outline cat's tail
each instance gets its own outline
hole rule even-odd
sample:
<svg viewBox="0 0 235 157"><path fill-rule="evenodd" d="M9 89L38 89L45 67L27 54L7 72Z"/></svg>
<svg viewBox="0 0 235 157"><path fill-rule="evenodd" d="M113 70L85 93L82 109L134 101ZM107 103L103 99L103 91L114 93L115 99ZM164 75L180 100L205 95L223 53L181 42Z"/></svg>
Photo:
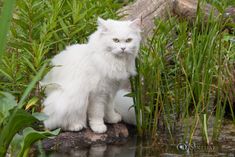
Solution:
<svg viewBox="0 0 235 157"><path fill-rule="evenodd" d="M129 124L136 125L136 119L135 110L133 104L134 104L133 99L133 98L125 96L126 95L131 92L124 89L120 90L119 90L116 95L114 100L115 104L115 110L120 114L121 114L123 121Z"/></svg>

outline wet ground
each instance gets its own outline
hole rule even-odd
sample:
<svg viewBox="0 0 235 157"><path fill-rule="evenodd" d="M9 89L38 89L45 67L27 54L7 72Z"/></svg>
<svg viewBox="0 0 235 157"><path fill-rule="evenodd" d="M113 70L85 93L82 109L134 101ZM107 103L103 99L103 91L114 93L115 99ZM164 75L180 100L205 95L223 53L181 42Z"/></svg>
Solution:
<svg viewBox="0 0 235 157"><path fill-rule="evenodd" d="M125 142L113 145L95 145L87 147L81 148L76 148L69 150L65 150L58 152L43 152L42 150L41 156L56 157L152 157L156 156L167 157L195 156L202 157L216 157L214 156L223 157L235 157L235 125L231 122L225 122L221 129L221 133L219 137L217 142L211 140L213 129L209 124L208 132L208 136L210 141L209 145L203 142L201 129L199 127L195 129L194 137L193 135L192 139L191 144L189 144L183 130L185 131L185 126L176 126L176 130L173 130L172 134L162 132L158 132L155 138L140 138L135 135L133 135Z"/></svg>

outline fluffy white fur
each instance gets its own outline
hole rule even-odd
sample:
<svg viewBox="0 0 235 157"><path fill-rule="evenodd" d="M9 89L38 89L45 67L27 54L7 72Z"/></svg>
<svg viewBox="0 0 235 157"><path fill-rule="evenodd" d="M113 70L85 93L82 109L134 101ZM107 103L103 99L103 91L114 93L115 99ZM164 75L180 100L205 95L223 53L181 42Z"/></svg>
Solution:
<svg viewBox="0 0 235 157"><path fill-rule="evenodd" d="M68 47L52 59L53 68L44 78L41 82L41 85L45 87L45 91L46 97L44 101L45 106L44 111L49 117L44 123L46 128L53 129L60 127L65 130L78 131L87 126L87 120L93 132L101 133L105 132L107 128L104 122L115 123L121 121L121 116L114 109L114 98L122 82L136 73L135 68L135 59L137 56L141 39L140 34L140 20L127 21L104 20L100 18L98 20L98 29L91 35L87 44L78 44Z"/></svg>
<svg viewBox="0 0 235 157"><path fill-rule="evenodd" d="M118 91L116 95L114 100L115 104L115 106L114 107L117 112L121 114L122 118L122 120L126 122L127 123L134 125L136 125L136 118L135 111L133 106L134 102L133 103L133 98L125 96L130 92L124 89L122 89Z"/></svg>

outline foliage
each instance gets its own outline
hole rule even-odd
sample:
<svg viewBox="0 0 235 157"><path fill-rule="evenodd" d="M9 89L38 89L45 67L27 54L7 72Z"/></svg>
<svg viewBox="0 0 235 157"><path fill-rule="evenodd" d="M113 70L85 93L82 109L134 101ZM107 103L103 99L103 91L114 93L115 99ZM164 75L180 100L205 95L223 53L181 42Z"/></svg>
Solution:
<svg viewBox="0 0 235 157"><path fill-rule="evenodd" d="M28 84L26 89L21 99L18 104L15 100L14 96L8 93L4 92L0 92L0 102L1 106L0 107L0 156L5 156L9 146L12 140L16 133L22 130L22 129L31 125L35 122L38 121L37 116L34 116L22 109L25 103L25 101L28 96L32 90L36 83L41 77L45 69L46 65L47 64L44 64L37 73L32 82ZM12 12L14 7L15 1L4 1L4 4L1 15L1 21L3 22L4 26L1 25L1 29L0 33L1 41L0 47L1 55L2 55L4 50L6 41L7 33L8 28L10 24L10 20L12 16ZM57 131L58 132L45 134L46 133L35 132L38 134L29 134L25 137L28 137L23 140L23 142L27 142L21 150L21 152L18 156L23 156L23 155L27 156L27 151L30 147L30 146L36 139L40 139L41 139L50 135L54 135L59 132ZM39 137L41 134L40 138ZM29 142L26 141L28 140Z"/></svg>
<svg viewBox="0 0 235 157"><path fill-rule="evenodd" d="M41 139L57 135L60 130L40 132L29 127L35 122L42 121L44 116L36 112L42 110L38 104L41 97L38 82L50 67L48 65L48 59L63 49L68 45L78 43L82 43L86 42L88 35L95 30L97 15L101 16L105 18L117 18L115 11L121 6L120 3L115 3L111 0L98 1L92 0L87 1L83 0L79 1L73 0L52 1L30 0L16 1L16 8L14 12L11 27L10 26L10 21L15 2L14 0L9 1L5 0L3 4L2 12L0 38L1 61L0 68L0 91L5 91L0 93L0 156L5 156L11 142L11 151L18 156L27 156L31 144ZM2 54L7 42L7 52ZM11 29L7 39L7 30ZM29 110L34 113L27 112L23 109ZM21 93L25 88L25 93ZM20 148L16 147L20 143Z"/></svg>
<svg viewBox="0 0 235 157"><path fill-rule="evenodd" d="M46 66L46 63L40 70L29 85L27 87L21 99L18 104L16 102L13 96L7 93L1 93L0 101L2 106L0 111L0 115L3 115L0 122L0 156L5 156L5 155L12 140L15 135L20 131L26 127L30 126L35 122L42 120L43 120L41 116L37 114L31 114L22 109L24 107L25 101L31 91L35 85L36 83L41 77ZM48 136L53 135L56 133L60 133L57 131L53 133L48 132L44 133L43 132L29 131L33 133L31 134L27 134L26 138L24 138L22 142L24 143L28 140L29 140L27 144L22 146L19 156L27 156L28 148L29 150L31 143L36 141L35 140L44 138Z"/></svg>
<svg viewBox="0 0 235 157"><path fill-rule="evenodd" d="M60 130L58 129L51 132L47 131L37 131L32 128L29 127L24 129L22 135L16 134L12 142L12 147L14 143L14 148L12 154L18 154L17 156L19 157L24 156L22 157L27 157L28 155L29 150L31 145L35 142L42 139L49 137L58 135L58 134ZM20 144L20 149L17 149L17 148ZM16 150L18 150L20 151L16 153Z"/></svg>
<svg viewBox="0 0 235 157"><path fill-rule="evenodd" d="M79 1L75 0L62 0L58 1L48 0L24 0L22 1L17 1L16 5L16 9L14 13L7 45L7 52L3 57L2 65L0 67L0 90L7 91L15 95L18 100L22 92L43 64L47 62L47 60L65 48L65 46L77 43L83 43L87 41L87 37L95 30L96 22L98 16L102 16L104 18L117 18L115 11L121 6L120 3L115 3L111 0L95 1L97 0L83 0ZM38 84L31 95L41 98Z"/></svg>
<svg viewBox="0 0 235 157"><path fill-rule="evenodd" d="M0 28L1 32L0 30L0 60L1 62L2 55L5 48L6 41L7 35L9 29L10 23L11 17L12 19L12 14L15 3L15 0L11 0L7 1L5 0L5 4L6 3L3 8L1 13L1 17L0 19L1 23Z"/></svg>
<svg viewBox="0 0 235 157"><path fill-rule="evenodd" d="M149 133L155 134L158 126L158 122L161 120L168 130L171 133L177 121L181 121L185 128L185 140L190 141L197 126L202 126L202 132L206 141L209 143L207 131L208 119L215 115L215 120L213 124L213 139L217 140L224 115L226 105L232 106L228 101L228 93L224 87L233 80L231 73L234 68L233 64L235 60L234 55L235 49L234 38L234 34L230 34L224 27L227 23L225 19L221 15L214 19L213 11L207 20L209 22L204 22L204 16L202 12L199 8L195 22L191 24L184 20L177 19L173 17L166 21L157 20L155 30L153 36L146 44L142 46L141 52L137 62L138 75L131 79L137 117L137 129L140 134ZM233 111L231 108L232 117L234 117Z"/></svg>

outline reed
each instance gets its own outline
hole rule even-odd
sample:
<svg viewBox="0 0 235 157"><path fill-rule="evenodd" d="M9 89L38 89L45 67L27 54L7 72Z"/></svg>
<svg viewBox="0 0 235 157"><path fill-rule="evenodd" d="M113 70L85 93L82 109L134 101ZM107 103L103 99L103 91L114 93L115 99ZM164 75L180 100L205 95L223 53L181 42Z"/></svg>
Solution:
<svg viewBox="0 0 235 157"><path fill-rule="evenodd" d="M202 134L208 144L212 138L214 140L218 139L219 132L224 116L226 105L231 105L228 100L228 94L224 87L226 86L226 81L232 82L231 70L234 68L232 64L235 58L232 57L235 49L233 34L229 34L224 28L227 23L225 19L221 15L214 19L213 10L205 23L203 13L199 8L204 3L199 3L196 20L192 23L188 23L187 21L173 17L166 21L156 20L156 28L152 38L148 40L146 44L142 46L140 54L137 63L138 74L135 78L131 79L132 83L137 116L137 126L139 134L155 134L159 126L157 122L161 121L170 134L179 123L184 124L184 139L191 142L193 136L196 128L200 126ZM208 137L209 118L214 117L213 128L213 133L212 137ZM232 107L230 107L232 115L234 117Z"/></svg>

